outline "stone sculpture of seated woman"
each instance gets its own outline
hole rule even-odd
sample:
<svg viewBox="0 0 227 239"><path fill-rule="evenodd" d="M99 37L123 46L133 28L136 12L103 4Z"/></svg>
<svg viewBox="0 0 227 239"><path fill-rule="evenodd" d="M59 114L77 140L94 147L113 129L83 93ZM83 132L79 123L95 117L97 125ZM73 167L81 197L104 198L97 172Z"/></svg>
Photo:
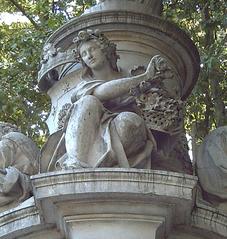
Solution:
<svg viewBox="0 0 227 239"><path fill-rule="evenodd" d="M135 89L143 82L150 81L152 86L152 80L157 83L163 80L161 77L154 79L157 74L153 58L149 64L146 71L141 74L128 77L123 77L117 66L118 55L116 53L116 45L110 41L102 34L88 30L79 32L78 36L75 40L76 48L76 57L82 64L84 68L80 83L76 87L71 99L72 105L68 113L64 128L65 133L64 138L65 141L66 155L57 161L58 168L67 169L105 167L120 167L151 168L151 152L156 150L156 141L146 124L140 113L134 97L130 94L130 90Z"/></svg>

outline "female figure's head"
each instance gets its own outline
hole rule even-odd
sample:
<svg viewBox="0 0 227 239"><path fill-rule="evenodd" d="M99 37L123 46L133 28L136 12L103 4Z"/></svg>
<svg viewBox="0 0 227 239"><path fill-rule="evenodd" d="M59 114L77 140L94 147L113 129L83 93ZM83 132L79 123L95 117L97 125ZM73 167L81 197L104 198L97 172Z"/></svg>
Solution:
<svg viewBox="0 0 227 239"><path fill-rule="evenodd" d="M77 37L77 38L74 39L74 44L75 42L77 47L76 50L76 60L81 62L82 64L85 68L85 74L89 74L92 75L92 71L96 70L96 71L100 69L101 67L105 67L107 63L110 66L113 71L118 71L117 62L119 58L119 57L116 53L116 45L113 43L109 41L109 39L104 36L104 35L97 31L93 32L92 30L88 30L86 31L80 31Z"/></svg>
<svg viewBox="0 0 227 239"><path fill-rule="evenodd" d="M106 66L106 64L110 64L109 63L106 56L102 50L100 45L98 41L96 40L92 40L82 43L79 49L79 53L83 63L85 63L86 66L92 70L98 70L101 68Z"/></svg>

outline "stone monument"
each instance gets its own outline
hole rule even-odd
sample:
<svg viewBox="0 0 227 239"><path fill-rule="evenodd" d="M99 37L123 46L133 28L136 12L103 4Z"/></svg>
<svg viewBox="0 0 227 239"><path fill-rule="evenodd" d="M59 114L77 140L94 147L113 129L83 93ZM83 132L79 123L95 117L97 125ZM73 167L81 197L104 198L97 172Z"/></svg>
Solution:
<svg viewBox="0 0 227 239"><path fill-rule="evenodd" d="M161 18L162 5L160 0L102 0L88 10L80 17L71 20L50 36L44 47L38 79L40 89L50 95L52 106L47 123L51 134L41 151L39 174L31 176L33 197L14 208L0 213L0 238L71 239L119 239L123 238L134 239L171 239L186 238L190 239L227 238L227 215L211 205L196 200L197 177L192 175L191 164L188 158L183 126L184 104L197 79L199 71L199 56L195 46L185 33L172 24Z"/></svg>

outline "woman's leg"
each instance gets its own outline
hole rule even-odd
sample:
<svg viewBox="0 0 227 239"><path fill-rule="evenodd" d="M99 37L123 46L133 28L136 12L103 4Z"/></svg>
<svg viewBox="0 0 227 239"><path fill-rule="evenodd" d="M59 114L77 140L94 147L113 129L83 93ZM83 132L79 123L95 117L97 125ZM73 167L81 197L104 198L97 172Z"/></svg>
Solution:
<svg viewBox="0 0 227 239"><path fill-rule="evenodd" d="M138 153L146 144L147 140L147 133L144 121L140 116L132 112L121 112L114 120L115 126L118 134L127 156Z"/></svg>
<svg viewBox="0 0 227 239"><path fill-rule="evenodd" d="M66 168L90 167L88 160L89 150L93 144L95 140L97 135L97 131L99 130L100 122L103 112L103 107L100 101L94 96L89 95L83 97L75 103L70 116L66 132L65 140L66 142L66 149L68 157L64 164Z"/></svg>

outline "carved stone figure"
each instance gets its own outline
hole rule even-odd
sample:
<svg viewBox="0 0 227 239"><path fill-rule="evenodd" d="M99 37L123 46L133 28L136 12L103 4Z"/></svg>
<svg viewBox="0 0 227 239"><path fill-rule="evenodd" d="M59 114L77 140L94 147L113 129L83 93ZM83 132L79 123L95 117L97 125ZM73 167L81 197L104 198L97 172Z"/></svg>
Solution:
<svg viewBox="0 0 227 239"><path fill-rule="evenodd" d="M29 176L38 173L38 159L40 154L39 150L35 144L27 137L23 134L13 125L8 123L0 122L0 206L8 204L15 201L22 201L29 197L31 190L31 186Z"/></svg>
<svg viewBox="0 0 227 239"><path fill-rule="evenodd" d="M197 167L197 171L199 179L199 181L204 192L204 199L208 200L211 202L220 202L227 199L227 125L216 129L207 136L205 138L199 149L196 163Z"/></svg>
<svg viewBox="0 0 227 239"><path fill-rule="evenodd" d="M63 135L59 134L56 148L48 167L48 171L54 165L59 154L58 150L64 151L61 146L61 142L65 142L65 149L67 154L57 160L56 166L63 169L95 167L124 167L151 168L151 152L157 150L157 143L161 145L158 148L166 152L169 145L163 142L166 135L168 139L182 130L182 114L181 116L182 103L180 100L180 88L178 80L166 62L162 57L158 56L153 57L149 63L146 71L129 77L124 77L121 71L118 70L117 61L119 57L116 53L116 45L108 40L105 36L97 31L88 30L79 32L78 36L74 41L76 45L76 60L81 62L84 68L80 82L76 87L71 99L73 104L70 108L67 106L68 113L62 117L62 112L60 118L64 118ZM157 136L157 132L162 132L162 142L158 142ZM168 89L169 81L175 81L175 87L171 84L172 89ZM54 148L49 145L43 148ZM58 125L62 126L61 119Z"/></svg>

